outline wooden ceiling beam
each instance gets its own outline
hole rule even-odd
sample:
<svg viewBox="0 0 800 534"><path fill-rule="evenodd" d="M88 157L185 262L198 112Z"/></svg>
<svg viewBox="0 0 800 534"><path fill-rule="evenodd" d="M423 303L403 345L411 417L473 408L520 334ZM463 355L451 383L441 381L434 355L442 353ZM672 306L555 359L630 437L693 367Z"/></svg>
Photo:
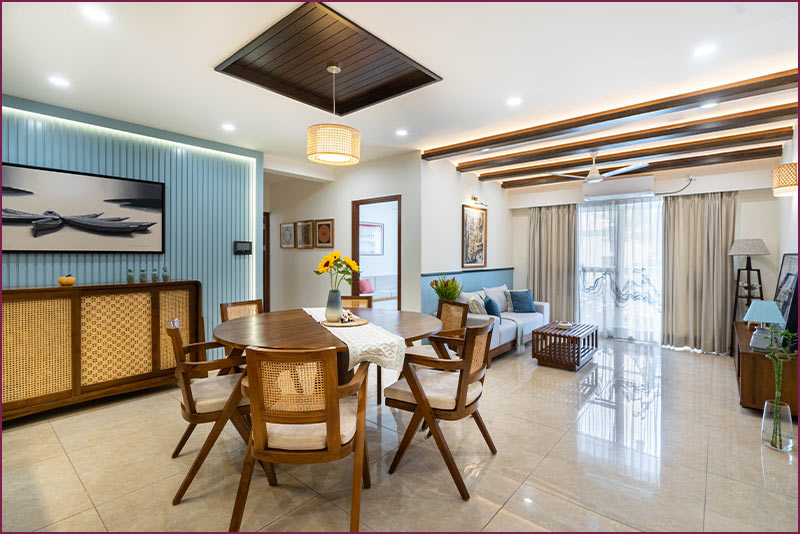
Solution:
<svg viewBox="0 0 800 534"><path fill-rule="evenodd" d="M650 162L648 166L634 173L619 175L610 179L629 177L642 174L650 174L655 172L685 168L705 166L776 157L780 157L784 151L782 145L777 145L736 151L658 161ZM580 180L575 179L551 176L506 181L502 182L502 188L506 189L535 186L550 183L566 183ZM603 172L608 172L625 166L617 166L600 170ZM576 173L576 176L585 177L586 173Z"/></svg>
<svg viewBox="0 0 800 534"><path fill-rule="evenodd" d="M595 150L605 150L629 146L639 142L664 140L733 129L779 121L797 119L798 105L797 102L704 119L674 124L598 138L583 140L569 143L463 162L457 165L457 170L463 172L528 163L589 152Z"/></svg>
<svg viewBox="0 0 800 534"><path fill-rule="evenodd" d="M664 157L688 153L730 148L789 140L793 135L793 127L783 127L709 139L655 147L619 153L597 155L596 164L628 163L649 158ZM588 166L592 164L591 157L497 171L480 174L479 180L484 181L500 180L538 175L545 173L565 172L577 168Z"/></svg>
<svg viewBox="0 0 800 534"><path fill-rule="evenodd" d="M797 68L693 92L682 94L559 121L426 150L422 153L422 159L430 160L465 154L487 148L494 148L530 142L564 134L571 134L583 132L602 123L616 123L646 114L656 114L680 111L711 102L718 103L791 89L798 87L798 71Z"/></svg>

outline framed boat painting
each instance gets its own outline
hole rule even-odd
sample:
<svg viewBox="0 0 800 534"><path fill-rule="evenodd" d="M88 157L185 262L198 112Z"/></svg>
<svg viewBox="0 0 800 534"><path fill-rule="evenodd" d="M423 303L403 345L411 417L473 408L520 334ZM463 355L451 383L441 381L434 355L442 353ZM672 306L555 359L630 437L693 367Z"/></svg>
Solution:
<svg viewBox="0 0 800 534"><path fill-rule="evenodd" d="M486 241L487 209L464 204L462 207L462 268L481 268L486 267Z"/></svg>
<svg viewBox="0 0 800 534"><path fill-rule="evenodd" d="M163 253L165 229L164 183L4 163L2 167L2 252L131 253Z"/></svg>

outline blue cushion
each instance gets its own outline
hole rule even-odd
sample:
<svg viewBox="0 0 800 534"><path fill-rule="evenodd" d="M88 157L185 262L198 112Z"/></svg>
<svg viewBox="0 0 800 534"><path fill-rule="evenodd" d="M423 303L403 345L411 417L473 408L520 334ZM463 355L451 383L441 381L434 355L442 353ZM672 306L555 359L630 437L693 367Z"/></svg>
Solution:
<svg viewBox="0 0 800 534"><path fill-rule="evenodd" d="M532 313L536 311L534 302L531 294L529 290L520 290L516 291L510 291L511 300L514 312L525 313Z"/></svg>
<svg viewBox="0 0 800 534"><path fill-rule="evenodd" d="M498 317L502 322L502 317L500 312L498 303L492 298L487 296L484 300L484 305L487 314Z"/></svg>

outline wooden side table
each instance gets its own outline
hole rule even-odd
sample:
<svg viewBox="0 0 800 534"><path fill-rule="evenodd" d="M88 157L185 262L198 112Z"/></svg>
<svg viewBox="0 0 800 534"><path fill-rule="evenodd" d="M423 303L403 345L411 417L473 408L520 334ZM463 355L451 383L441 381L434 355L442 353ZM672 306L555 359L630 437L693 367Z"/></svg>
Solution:
<svg viewBox="0 0 800 534"><path fill-rule="evenodd" d="M734 322L734 346L733 351L740 401L740 406L762 410L766 400L773 400L775 390L773 364L766 356L766 352L753 350L749 344L754 328L749 327L746 322ZM796 358L791 361L784 363L781 400L789 404L793 416L797 415L798 383L798 367Z"/></svg>
<svg viewBox="0 0 800 534"><path fill-rule="evenodd" d="M537 358L539 364L541 365L577 371L592 359L594 353L597 349L598 344L597 325L574 323L571 329L556 328L557 322L552 322L532 331L532 357Z"/></svg>

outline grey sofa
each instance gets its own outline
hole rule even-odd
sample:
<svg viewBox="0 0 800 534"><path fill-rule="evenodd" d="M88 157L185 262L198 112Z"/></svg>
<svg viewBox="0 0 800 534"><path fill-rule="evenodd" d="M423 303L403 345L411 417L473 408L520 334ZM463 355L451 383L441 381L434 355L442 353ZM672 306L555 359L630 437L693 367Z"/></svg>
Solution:
<svg viewBox="0 0 800 534"><path fill-rule="evenodd" d="M534 301L536 311L532 313L522 313L504 310L501 302L501 315L504 320L500 321L496 316L472 313L468 313L467 325L472 326L484 323L489 320L494 321L494 329L490 346L490 360L496 356L503 354L516 347L518 334L518 323L521 327L523 343L531 341L531 331L550 322L550 308L549 303L545 302ZM484 298L485 294L482 290L474 292L464 292L456 299L460 302L468 303L470 297L477 294Z"/></svg>

